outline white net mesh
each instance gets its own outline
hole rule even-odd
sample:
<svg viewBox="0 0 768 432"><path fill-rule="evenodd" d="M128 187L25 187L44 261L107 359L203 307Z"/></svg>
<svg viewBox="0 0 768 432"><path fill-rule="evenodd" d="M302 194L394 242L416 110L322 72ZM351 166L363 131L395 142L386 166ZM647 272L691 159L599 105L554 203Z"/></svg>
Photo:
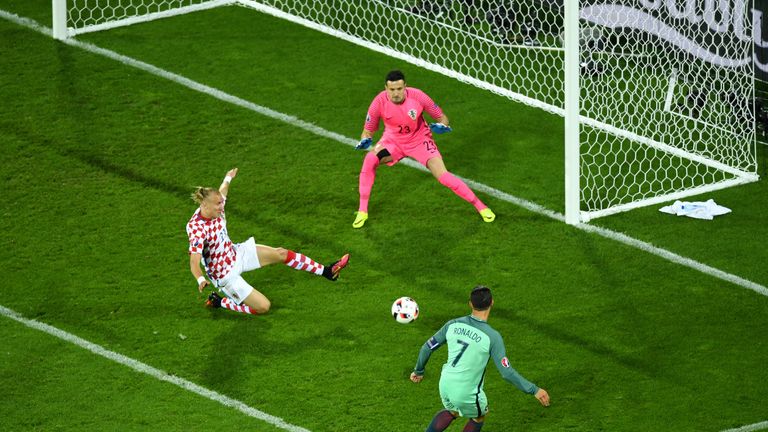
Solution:
<svg viewBox="0 0 768 432"><path fill-rule="evenodd" d="M588 218L665 199L756 179L757 166L754 139L753 81L750 9L743 0L580 0L581 116L581 212ZM563 48L564 0L531 0L524 2L500 0L237 0L237 3L287 18L399 57L522 102L559 114L564 114L564 53ZM70 0L70 21L76 26L97 24L101 22L225 0Z"/></svg>
<svg viewBox="0 0 768 432"><path fill-rule="evenodd" d="M754 139L752 41L746 5L734 6L733 2L695 1L626 1L608 4L593 0L583 0L581 4L582 36L581 115L627 132L609 135L596 127L581 126L582 211L600 211L613 207L746 178L757 169ZM631 133L645 139L627 140Z"/></svg>
<svg viewBox="0 0 768 432"><path fill-rule="evenodd" d="M485 2L466 0L445 0L425 1L403 0L374 0L362 1L340 0L248 0L239 2L248 5L264 5L345 33L354 38L381 46L451 72L459 78L478 80L495 92L520 100L528 98L532 104L559 113L563 104L563 59L560 36L562 24L562 8L554 1L538 1L529 6L507 1Z"/></svg>
<svg viewBox="0 0 768 432"><path fill-rule="evenodd" d="M214 6L225 3L219 0L68 0L68 12L67 27L77 30L87 29L87 28L131 19L156 15L162 16L164 14L171 15L181 9L207 5Z"/></svg>

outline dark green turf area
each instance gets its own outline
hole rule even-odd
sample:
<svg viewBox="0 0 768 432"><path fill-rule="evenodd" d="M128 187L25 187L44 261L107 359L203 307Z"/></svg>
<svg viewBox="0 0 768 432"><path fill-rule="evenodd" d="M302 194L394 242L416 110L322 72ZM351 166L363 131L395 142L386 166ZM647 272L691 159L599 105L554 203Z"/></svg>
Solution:
<svg viewBox="0 0 768 432"><path fill-rule="evenodd" d="M406 380L422 343L448 319L465 314L467 293L478 282L493 287L497 302L489 321L504 337L513 367L551 393L552 405L547 410L488 370L486 388L492 409L483 431L536 430L666 430L717 431L765 420L768 297L485 195L499 219L484 225L471 207L424 173L402 166L380 169L371 204L371 218L363 230L351 230L362 154L340 143L226 103L110 59L67 46L5 20L0 20L0 130L4 261L3 306L223 394L312 431L423 430L441 405L436 388L445 350L435 353L420 386ZM405 68L411 85L427 90L445 109L456 131L438 141L448 167L456 173L562 213L562 119L315 32L246 9L229 7L82 37L88 41L352 138L359 135L366 109L388 69ZM1 317L1 427L10 430L276 430L271 426ZM189 270L184 225L196 208L188 196L196 185L217 185L229 167L241 168L231 187L228 204L229 232L235 242L254 236L259 243L292 248L326 263L349 251L353 258L337 284L277 265L247 274L245 278L272 300L274 309L261 318L204 309ZM672 217L647 207L594 222L762 285L768 284L766 185L761 182L705 195L735 211L711 222ZM410 326L397 325L388 315L390 303L403 294L417 299L422 316ZM0 0L0 8L49 24L50 3Z"/></svg>

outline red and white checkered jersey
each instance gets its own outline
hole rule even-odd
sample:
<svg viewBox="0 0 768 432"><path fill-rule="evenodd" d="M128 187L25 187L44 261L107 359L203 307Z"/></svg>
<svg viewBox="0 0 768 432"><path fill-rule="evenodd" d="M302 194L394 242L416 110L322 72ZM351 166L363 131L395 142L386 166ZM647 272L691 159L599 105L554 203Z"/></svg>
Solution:
<svg viewBox="0 0 768 432"><path fill-rule="evenodd" d="M229 237L226 226L226 219L223 213L219 218L207 219L200 214L199 207L187 224L186 229L189 240L189 254L196 253L202 254L204 266L209 277L214 280L219 280L228 275L236 260L236 252L232 242Z"/></svg>

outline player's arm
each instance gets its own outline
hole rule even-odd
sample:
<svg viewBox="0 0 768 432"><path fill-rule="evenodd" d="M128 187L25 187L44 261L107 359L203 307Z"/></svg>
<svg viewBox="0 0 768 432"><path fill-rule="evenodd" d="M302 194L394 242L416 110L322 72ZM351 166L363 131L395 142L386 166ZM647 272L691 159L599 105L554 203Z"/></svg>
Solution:
<svg viewBox="0 0 768 432"><path fill-rule="evenodd" d="M219 188L219 191L224 198L226 198L231 180L237 175L238 168L234 168L229 170L226 175Z"/></svg>
<svg viewBox="0 0 768 432"><path fill-rule="evenodd" d="M434 133L439 134L447 133L452 131L452 129L449 125L449 121L446 115L442 115L438 117L434 123L430 123L429 126L430 130Z"/></svg>
<svg viewBox="0 0 768 432"><path fill-rule="evenodd" d="M423 379L426 365L433 351L434 351L446 343L446 339L447 329L450 322L445 324L442 328L423 344L420 350L416 365L410 376L411 381L418 383Z"/></svg>
<svg viewBox="0 0 768 432"><path fill-rule="evenodd" d="M378 95L371 103L367 112L364 127L361 133L361 137L359 142L354 149L363 150L367 149L372 145L374 133L378 130L380 119L380 103Z"/></svg>
<svg viewBox="0 0 768 432"><path fill-rule="evenodd" d="M425 93L421 91L415 92L414 93L415 98L419 101L423 108L435 122L429 124L430 129L433 133L440 134L446 133L452 131L448 117L443 112L441 108Z"/></svg>
<svg viewBox="0 0 768 432"><path fill-rule="evenodd" d="M440 123L447 127L449 127L449 121L448 117L444 114L443 115L439 117L436 119L436 123Z"/></svg>
<svg viewBox="0 0 768 432"><path fill-rule="evenodd" d="M523 377L513 368L506 356L505 347L502 338L498 335L492 336L491 347L491 356L496 367L505 380L511 383L523 392L534 395L543 406L549 406L550 402L549 396L546 390L540 388Z"/></svg>
<svg viewBox="0 0 768 432"><path fill-rule="evenodd" d="M190 253L190 269L198 284L198 289L201 293L205 287L210 283L205 277L201 269L201 265L202 255L199 253Z"/></svg>
<svg viewBox="0 0 768 432"><path fill-rule="evenodd" d="M368 139L372 139L373 135L374 137L374 132L366 129L363 129L362 133L361 134L361 140Z"/></svg>
<svg viewBox="0 0 768 432"><path fill-rule="evenodd" d="M505 380L513 384L520 390L529 394L535 394L539 389L537 386L526 379L515 370L511 365L506 355L505 347L503 341L500 336L496 335L494 338L492 335L490 354L497 369Z"/></svg>

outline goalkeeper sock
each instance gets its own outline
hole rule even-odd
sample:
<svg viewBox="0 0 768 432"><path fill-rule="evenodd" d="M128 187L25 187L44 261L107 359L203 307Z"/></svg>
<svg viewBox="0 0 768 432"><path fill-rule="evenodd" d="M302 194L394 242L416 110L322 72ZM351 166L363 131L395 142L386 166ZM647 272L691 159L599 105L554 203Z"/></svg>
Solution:
<svg viewBox="0 0 768 432"><path fill-rule="evenodd" d="M323 265L316 262L310 258L302 254L289 250L288 249L285 264L296 270L303 270L318 275L322 275L325 269Z"/></svg>
<svg viewBox="0 0 768 432"><path fill-rule="evenodd" d="M371 192L375 179L376 173L376 169L380 163L380 160L374 152L368 152L365 157L360 173L359 180L359 192L360 196L359 211L367 213L368 211L368 204Z"/></svg>
<svg viewBox="0 0 768 432"><path fill-rule="evenodd" d="M439 182L453 191L457 195L472 204L479 211L487 207L472 191L464 182L449 172L444 172L438 179Z"/></svg>
<svg viewBox="0 0 768 432"><path fill-rule="evenodd" d="M463 432L480 432L484 423L485 422L476 422L472 419L469 419L465 425L464 429L463 427Z"/></svg>
<svg viewBox="0 0 768 432"><path fill-rule="evenodd" d="M226 297L221 299L221 308L223 308L242 313L251 314L256 315L257 313L247 305L238 305L233 301Z"/></svg>
<svg viewBox="0 0 768 432"><path fill-rule="evenodd" d="M440 432L446 430L451 423L456 419L451 412L447 410L444 410L437 413L428 427L427 426L426 432Z"/></svg>

